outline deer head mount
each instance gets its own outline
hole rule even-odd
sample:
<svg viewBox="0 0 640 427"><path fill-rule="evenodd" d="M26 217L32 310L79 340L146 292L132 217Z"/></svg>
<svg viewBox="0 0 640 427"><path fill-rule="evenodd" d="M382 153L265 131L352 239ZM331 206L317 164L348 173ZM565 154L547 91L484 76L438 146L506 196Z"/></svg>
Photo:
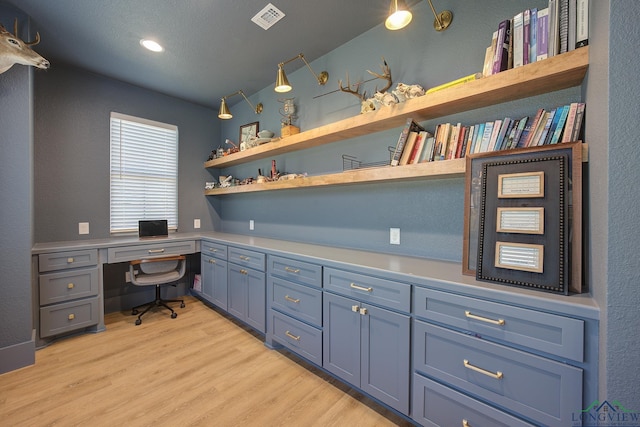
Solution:
<svg viewBox="0 0 640 427"><path fill-rule="evenodd" d="M347 73L346 86L343 86L341 79L339 82L339 90L343 92L351 94L357 97L361 103L361 113L372 111L376 109L375 104L379 102L378 98L383 98L388 90L392 85L392 78L390 68L383 56L381 66L382 74L377 73L367 70L368 73L375 77L370 80L381 79L388 81L385 87L379 90L376 88L376 92L373 98L368 98L365 91L361 91L361 87L364 82L359 82L351 85L348 74Z"/></svg>
<svg viewBox="0 0 640 427"><path fill-rule="evenodd" d="M29 66L34 66L41 69L45 69L49 68L50 64L47 60L31 49L31 47L39 43L40 39L39 33L36 33L36 37L34 41L28 42L22 41L18 36L18 21L16 17L14 21L14 32L13 34L6 30L4 26L0 23L0 74L8 70L16 63Z"/></svg>

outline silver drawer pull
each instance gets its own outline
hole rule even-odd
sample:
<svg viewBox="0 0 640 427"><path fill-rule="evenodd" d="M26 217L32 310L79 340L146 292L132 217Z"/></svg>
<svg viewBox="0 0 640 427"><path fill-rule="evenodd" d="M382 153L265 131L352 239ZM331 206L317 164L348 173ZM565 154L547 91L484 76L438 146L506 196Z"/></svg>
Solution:
<svg viewBox="0 0 640 427"><path fill-rule="evenodd" d="M467 420L465 419L463 419L462 422L462 427L471 427Z"/></svg>
<svg viewBox="0 0 640 427"><path fill-rule="evenodd" d="M300 302L300 299L296 299L289 297L291 296L285 295L285 297L284 297L286 300L297 304L298 303Z"/></svg>
<svg viewBox="0 0 640 427"><path fill-rule="evenodd" d="M241 260L248 261L250 260L250 257L241 255L239 257Z"/></svg>
<svg viewBox="0 0 640 427"><path fill-rule="evenodd" d="M212 252L217 252L218 250L214 248L209 248L209 251Z"/></svg>
<svg viewBox="0 0 640 427"><path fill-rule="evenodd" d="M162 253L166 250L164 249L152 249L148 250L149 255L150 254L158 253Z"/></svg>
<svg viewBox="0 0 640 427"><path fill-rule="evenodd" d="M497 325L502 326L506 323L504 319L497 319L497 320L472 314L469 310L465 310L465 317L480 321Z"/></svg>
<svg viewBox="0 0 640 427"><path fill-rule="evenodd" d="M490 377L497 379L502 379L503 375L503 373L499 371L495 373L470 364L468 360L464 359L463 361L464 365L464 367L475 371Z"/></svg>
<svg viewBox="0 0 640 427"><path fill-rule="evenodd" d="M296 336L291 333L289 332L291 331L286 331L285 334L290 338L296 340L294 341L299 341L301 337L300 336Z"/></svg>
<svg viewBox="0 0 640 427"><path fill-rule="evenodd" d="M299 269L295 269L290 267L285 267L284 270L291 273L296 273L296 274L300 272L300 270Z"/></svg>
<svg viewBox="0 0 640 427"><path fill-rule="evenodd" d="M74 287L74 283L68 283L67 288L69 289L73 289Z"/></svg>
<svg viewBox="0 0 640 427"><path fill-rule="evenodd" d="M367 292L372 292L373 288L371 287L365 287L359 286L354 283L351 283L350 286L353 289L359 290Z"/></svg>
<svg viewBox="0 0 640 427"><path fill-rule="evenodd" d="M71 264L72 263L74 262L74 258L73 257L69 257L68 259L67 257L67 263Z"/></svg>
<svg viewBox="0 0 640 427"><path fill-rule="evenodd" d="M212 259L211 258L208 262L212 264L216 264L216 261Z"/></svg>
<svg viewBox="0 0 640 427"><path fill-rule="evenodd" d="M73 320L75 319L75 315L72 313L68 315L68 320Z"/></svg>

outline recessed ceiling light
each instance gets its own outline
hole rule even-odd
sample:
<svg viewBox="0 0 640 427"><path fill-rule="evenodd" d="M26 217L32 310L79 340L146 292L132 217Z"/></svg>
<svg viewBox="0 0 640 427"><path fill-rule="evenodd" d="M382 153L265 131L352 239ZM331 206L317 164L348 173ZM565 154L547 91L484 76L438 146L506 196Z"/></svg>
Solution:
<svg viewBox="0 0 640 427"><path fill-rule="evenodd" d="M140 44L147 49L154 52L162 52L164 49L160 44L152 40L146 39L142 39L141 41L140 39Z"/></svg>

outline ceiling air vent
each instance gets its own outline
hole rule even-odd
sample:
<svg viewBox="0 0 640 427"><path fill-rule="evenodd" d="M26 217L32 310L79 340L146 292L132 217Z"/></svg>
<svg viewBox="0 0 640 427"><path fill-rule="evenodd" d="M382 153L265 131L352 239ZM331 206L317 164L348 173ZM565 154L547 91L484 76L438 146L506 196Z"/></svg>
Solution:
<svg viewBox="0 0 640 427"><path fill-rule="evenodd" d="M269 28L285 16L286 15L272 4L270 3L266 6L251 19L252 21L265 30Z"/></svg>

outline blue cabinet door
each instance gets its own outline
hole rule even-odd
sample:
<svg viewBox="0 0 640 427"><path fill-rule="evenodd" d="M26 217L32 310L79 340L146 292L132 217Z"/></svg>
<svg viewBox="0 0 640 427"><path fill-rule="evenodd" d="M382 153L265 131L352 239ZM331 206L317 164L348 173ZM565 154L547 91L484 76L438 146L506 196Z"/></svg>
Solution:
<svg viewBox="0 0 640 427"><path fill-rule="evenodd" d="M358 301L331 294L325 292L323 303L324 330L323 337L323 368L340 378L357 387L360 387L360 332L362 317L359 313L353 311L355 306L359 306Z"/></svg>
<svg viewBox="0 0 640 427"><path fill-rule="evenodd" d="M210 256L201 255L201 273L202 295L206 300L227 311L227 262Z"/></svg>
<svg viewBox="0 0 640 427"><path fill-rule="evenodd" d="M366 306L366 313L362 315L361 340L361 357L362 361L360 389L404 414L409 414L410 368L410 316L371 306Z"/></svg>
<svg viewBox="0 0 640 427"><path fill-rule="evenodd" d="M244 320L250 325L260 332L265 333L266 329L266 292L265 273L249 269L244 270L248 272L245 276L247 291L247 302L246 317Z"/></svg>
<svg viewBox="0 0 640 427"><path fill-rule="evenodd" d="M228 312L239 319L245 320L247 309L247 291L246 278L248 270L240 266L230 263L228 265Z"/></svg>

